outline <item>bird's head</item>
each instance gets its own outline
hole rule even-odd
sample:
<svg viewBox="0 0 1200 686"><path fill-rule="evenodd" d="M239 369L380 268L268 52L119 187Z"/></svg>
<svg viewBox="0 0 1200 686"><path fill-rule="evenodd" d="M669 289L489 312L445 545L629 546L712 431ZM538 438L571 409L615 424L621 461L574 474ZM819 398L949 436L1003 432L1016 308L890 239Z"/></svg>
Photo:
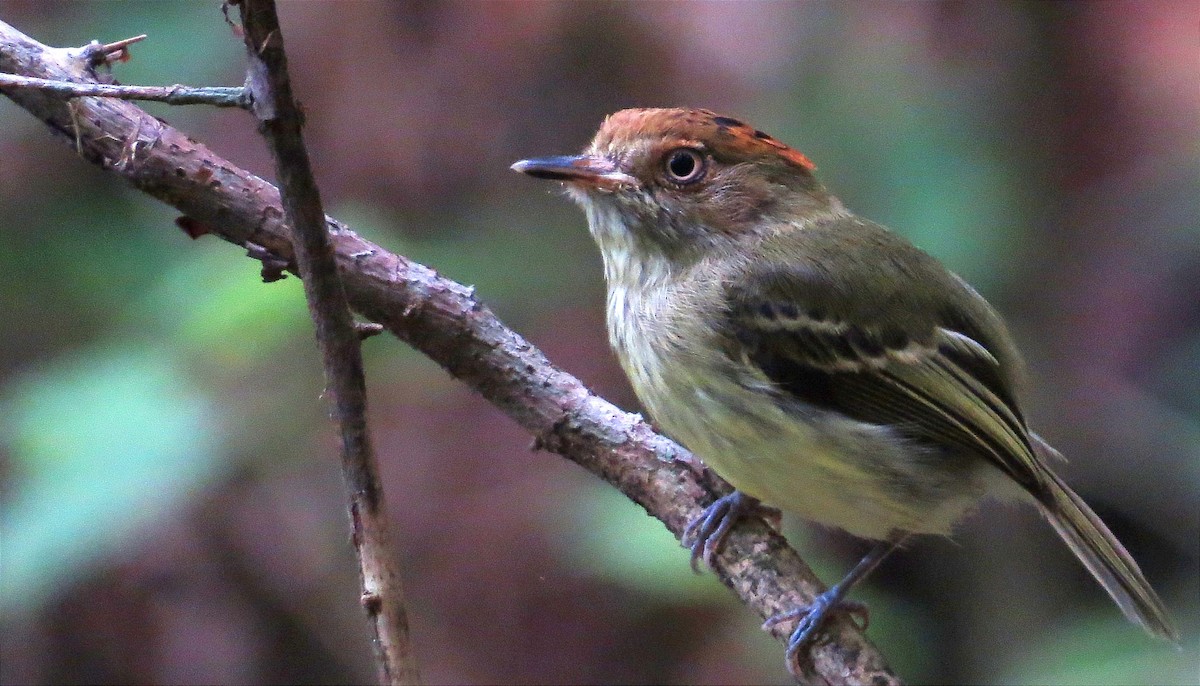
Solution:
<svg viewBox="0 0 1200 686"><path fill-rule="evenodd" d="M516 162L511 168L531 176L563 182L570 196L586 210L591 230L608 262L614 251L633 252L633 259L663 257L673 263L693 261L715 250L799 226L817 216L840 212L840 203L826 192L813 175L815 167L803 154L739 120L701 109L627 109L608 116L587 149L580 155L537 158Z"/></svg>

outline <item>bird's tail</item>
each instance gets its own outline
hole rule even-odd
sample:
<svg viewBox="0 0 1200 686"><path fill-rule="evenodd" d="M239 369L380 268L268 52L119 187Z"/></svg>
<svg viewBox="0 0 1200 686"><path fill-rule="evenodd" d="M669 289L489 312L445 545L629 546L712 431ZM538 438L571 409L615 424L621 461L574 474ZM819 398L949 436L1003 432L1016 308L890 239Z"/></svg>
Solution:
<svg viewBox="0 0 1200 686"><path fill-rule="evenodd" d="M1046 469L1049 482L1047 492L1039 501L1042 513L1080 560L1109 594L1129 620L1141 626L1152 635L1166 639L1178 645L1180 637L1162 602L1147 581L1136 563L1122 545L1084 501L1053 473Z"/></svg>

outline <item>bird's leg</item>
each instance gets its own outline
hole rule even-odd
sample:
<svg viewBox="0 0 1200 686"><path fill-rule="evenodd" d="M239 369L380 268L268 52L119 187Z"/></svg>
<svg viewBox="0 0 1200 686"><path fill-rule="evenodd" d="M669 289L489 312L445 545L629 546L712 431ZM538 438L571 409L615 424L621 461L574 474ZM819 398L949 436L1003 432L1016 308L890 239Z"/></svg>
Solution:
<svg viewBox="0 0 1200 686"><path fill-rule="evenodd" d="M865 630L869 619L868 608L860 602L844 600L847 593L881 563L906 538L905 534L894 533L887 539L876 544L841 581L813 600L812 604L773 616L763 624L764 630L785 621L800 620L789 639L786 657L789 667L796 665L796 657L801 649L818 635L818 631L831 612L846 612L861 620L860 628Z"/></svg>
<svg viewBox="0 0 1200 686"><path fill-rule="evenodd" d="M698 562L701 558L710 568L714 566L715 557L732 527L741 516L759 507L759 500L736 490L730 494L717 499L688 525L681 538L682 544L691 550L691 564L693 571L699 573Z"/></svg>

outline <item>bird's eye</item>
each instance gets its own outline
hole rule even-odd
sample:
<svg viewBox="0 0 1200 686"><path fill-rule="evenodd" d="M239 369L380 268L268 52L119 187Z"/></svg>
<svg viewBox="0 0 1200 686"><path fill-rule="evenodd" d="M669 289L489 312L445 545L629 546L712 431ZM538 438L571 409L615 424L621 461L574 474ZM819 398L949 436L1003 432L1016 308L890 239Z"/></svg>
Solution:
<svg viewBox="0 0 1200 686"><path fill-rule="evenodd" d="M664 170L666 178L673 183L682 184L687 184L695 182L701 179L705 172L705 159L699 150L691 148L678 148L668 153L665 158Z"/></svg>

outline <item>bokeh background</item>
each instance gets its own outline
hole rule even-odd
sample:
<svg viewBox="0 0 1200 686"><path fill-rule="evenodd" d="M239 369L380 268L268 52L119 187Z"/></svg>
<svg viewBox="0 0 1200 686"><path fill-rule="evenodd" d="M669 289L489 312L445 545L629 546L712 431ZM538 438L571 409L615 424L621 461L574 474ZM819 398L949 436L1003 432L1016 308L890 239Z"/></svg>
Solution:
<svg viewBox="0 0 1200 686"><path fill-rule="evenodd" d="M520 157L580 150L607 112L629 106L693 104L744 118L804 151L848 206L909 236L978 286L1009 318L1034 378L1027 415L1072 460L1060 470L1131 549L1180 622L1186 645L1177 653L1130 626L1033 511L985 505L952 540L922 539L886 563L858 594L873 607L870 635L909 682L1038 683L1197 683L1200 656L1200 5L1195 2L932 3L415 2L286 2L280 5L293 76L308 114L307 136L328 209L368 237L471 285L500 316L598 392L630 410L639 409L604 342L600 264L579 212L549 186L507 171ZM32 117L0 97L0 682L19 683L330 683L374 680L319 363L297 279L264 286L244 252L211 237L191 241L172 224L176 213L82 161ZM416 648L429 683L787 683L780 647L713 577L691 575L684 550L640 509L562 458L530 451L531 436L432 364L391 338L366 343L373 428L401 548ZM125 84L241 84L242 48L214 2L3 2L0 18L52 46L151 34L115 72ZM271 164L246 112L150 105L149 109L244 167L269 177ZM788 536L827 581L841 577L865 547L847 536L787 521Z"/></svg>

